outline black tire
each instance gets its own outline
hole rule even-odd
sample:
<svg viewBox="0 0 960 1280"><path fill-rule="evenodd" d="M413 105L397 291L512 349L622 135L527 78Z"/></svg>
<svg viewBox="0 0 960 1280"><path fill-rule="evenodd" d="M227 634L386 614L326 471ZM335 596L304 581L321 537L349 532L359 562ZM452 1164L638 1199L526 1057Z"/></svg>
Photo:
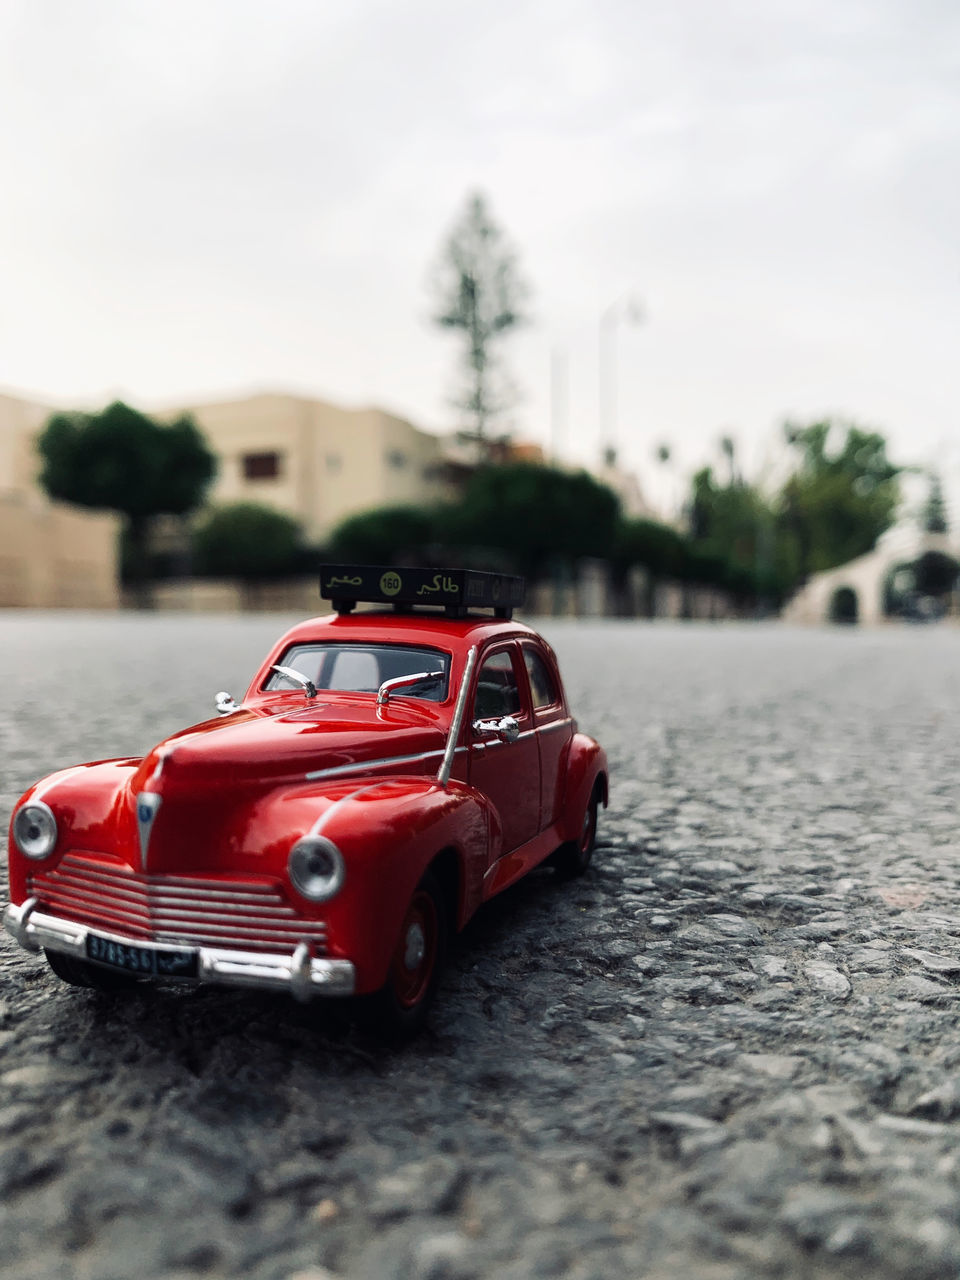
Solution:
<svg viewBox="0 0 960 1280"><path fill-rule="evenodd" d="M578 840L565 843L554 854L553 861L558 873L565 878L572 878L582 875L590 865L596 843L600 791L598 785L594 789L585 810Z"/></svg>
<svg viewBox="0 0 960 1280"><path fill-rule="evenodd" d="M418 1032L423 1026L440 980L448 937L448 912L441 886L435 876L428 871L417 887L405 912L384 986L366 1001L365 1020L372 1029L389 1037L405 1038Z"/></svg>
<svg viewBox="0 0 960 1280"><path fill-rule="evenodd" d="M54 973L62 980L74 986L112 992L128 991L137 984L137 980L126 975L56 951L47 949L45 953L46 960Z"/></svg>

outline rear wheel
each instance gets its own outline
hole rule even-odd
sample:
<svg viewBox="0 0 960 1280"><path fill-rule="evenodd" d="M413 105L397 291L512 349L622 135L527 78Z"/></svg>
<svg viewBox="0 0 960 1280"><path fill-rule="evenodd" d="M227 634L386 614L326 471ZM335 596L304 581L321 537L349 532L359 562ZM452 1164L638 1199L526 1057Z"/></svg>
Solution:
<svg viewBox="0 0 960 1280"><path fill-rule="evenodd" d="M442 890L436 878L429 871L417 887L405 912L391 960L385 986L372 998L370 1013L379 1028L391 1034L410 1035L422 1028L438 984L446 947L448 929L447 912Z"/></svg>
<svg viewBox="0 0 960 1280"><path fill-rule="evenodd" d="M598 784L594 790L584 812L579 836L576 841L567 842L558 849L554 856L554 864L560 874L569 877L582 875L590 864L596 843L600 789Z"/></svg>
<svg viewBox="0 0 960 1280"><path fill-rule="evenodd" d="M137 980L129 976L53 950L45 950L45 957L50 967L57 976L71 985L114 992L129 990L136 984Z"/></svg>

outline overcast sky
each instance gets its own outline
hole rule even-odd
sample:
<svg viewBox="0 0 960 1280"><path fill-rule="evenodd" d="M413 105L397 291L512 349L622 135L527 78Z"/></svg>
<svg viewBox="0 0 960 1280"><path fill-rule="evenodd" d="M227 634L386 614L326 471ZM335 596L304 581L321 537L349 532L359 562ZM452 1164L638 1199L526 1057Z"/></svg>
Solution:
<svg viewBox="0 0 960 1280"><path fill-rule="evenodd" d="M598 335L600 315L621 296L635 294L645 305L645 323L617 327L619 440L625 459L649 473L655 444L671 441L683 468L710 455L721 432L735 435L747 460L760 467L785 416L845 415L886 430L900 460L944 463L951 488L960 474L960 7L952 0L500 0L465 6L452 0L0 0L0 386L77 403L120 393L147 407L262 388L295 389L349 404L379 403L433 430L452 428L456 340L430 326L429 269L469 190L485 191L531 285L534 324L504 342L504 356L524 396L512 417L516 434L548 444L551 430L551 352L568 368L563 453L590 462L598 454Z"/></svg>

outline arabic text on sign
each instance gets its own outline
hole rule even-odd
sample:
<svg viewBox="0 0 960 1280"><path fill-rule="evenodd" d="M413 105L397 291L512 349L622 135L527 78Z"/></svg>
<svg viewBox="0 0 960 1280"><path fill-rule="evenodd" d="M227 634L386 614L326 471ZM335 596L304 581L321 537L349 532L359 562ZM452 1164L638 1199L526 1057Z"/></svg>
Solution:
<svg viewBox="0 0 960 1280"><path fill-rule="evenodd" d="M459 585L452 579L439 574L434 575L432 585L428 584L423 584L419 589L417 593L419 596L441 592L445 592L455 594L459 594Z"/></svg>

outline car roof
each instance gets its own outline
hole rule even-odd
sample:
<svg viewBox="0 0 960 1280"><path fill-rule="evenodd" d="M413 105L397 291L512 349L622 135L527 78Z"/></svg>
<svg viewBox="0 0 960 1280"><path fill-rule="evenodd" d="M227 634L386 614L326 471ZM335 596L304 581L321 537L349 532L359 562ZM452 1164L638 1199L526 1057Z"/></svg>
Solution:
<svg viewBox="0 0 960 1280"><path fill-rule="evenodd" d="M419 643L442 648L459 647L462 643L483 644L494 638L527 638L541 640L536 631L521 622L480 615L452 618L438 612L399 613L394 611L365 611L345 614L330 614L306 620L293 627L283 638L286 644L336 640L353 640L384 643L395 642L409 644Z"/></svg>

